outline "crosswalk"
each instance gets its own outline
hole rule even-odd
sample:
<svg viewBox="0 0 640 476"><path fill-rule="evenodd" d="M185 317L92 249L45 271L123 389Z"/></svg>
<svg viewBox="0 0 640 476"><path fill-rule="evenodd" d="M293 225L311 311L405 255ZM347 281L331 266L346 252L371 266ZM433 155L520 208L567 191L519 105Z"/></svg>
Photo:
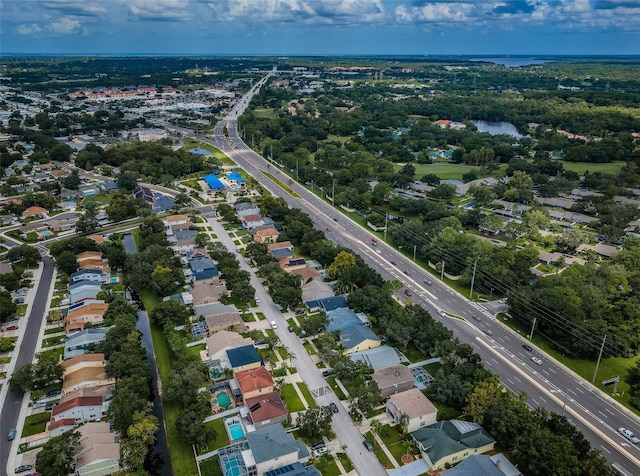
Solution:
<svg viewBox="0 0 640 476"><path fill-rule="evenodd" d="M482 304L475 302L469 302L470 305L476 309L481 313L486 316L494 319L494 315L487 310Z"/></svg>

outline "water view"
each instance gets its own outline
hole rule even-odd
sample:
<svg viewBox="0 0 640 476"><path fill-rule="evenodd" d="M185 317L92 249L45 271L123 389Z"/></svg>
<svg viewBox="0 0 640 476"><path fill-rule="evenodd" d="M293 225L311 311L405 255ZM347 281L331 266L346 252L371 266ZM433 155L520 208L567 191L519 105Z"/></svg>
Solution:
<svg viewBox="0 0 640 476"><path fill-rule="evenodd" d="M484 58L473 58L469 61L480 62L488 62L508 67L518 67L523 66L544 64L553 61L551 60L545 60L535 59L531 57L488 57Z"/></svg>
<svg viewBox="0 0 640 476"><path fill-rule="evenodd" d="M473 120L472 122L475 124L479 132L487 132L492 135L507 134L511 136L519 139L525 136L519 133L514 125L508 122L499 121L495 121Z"/></svg>

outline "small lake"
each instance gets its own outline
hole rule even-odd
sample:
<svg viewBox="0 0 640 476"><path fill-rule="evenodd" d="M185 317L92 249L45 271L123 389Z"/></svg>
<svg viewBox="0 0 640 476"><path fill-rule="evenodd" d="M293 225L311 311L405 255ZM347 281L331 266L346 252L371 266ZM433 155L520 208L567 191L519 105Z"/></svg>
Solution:
<svg viewBox="0 0 640 476"><path fill-rule="evenodd" d="M492 135L507 134L518 139L525 137L517 131L516 127L512 124L508 122L498 121L494 122L492 121L476 120L471 121L477 126L479 132L487 132Z"/></svg>
<svg viewBox="0 0 640 476"><path fill-rule="evenodd" d="M126 253L129 254L133 254L137 252L137 248L134 237L130 234L126 234L122 235L122 241L125 248Z"/></svg>

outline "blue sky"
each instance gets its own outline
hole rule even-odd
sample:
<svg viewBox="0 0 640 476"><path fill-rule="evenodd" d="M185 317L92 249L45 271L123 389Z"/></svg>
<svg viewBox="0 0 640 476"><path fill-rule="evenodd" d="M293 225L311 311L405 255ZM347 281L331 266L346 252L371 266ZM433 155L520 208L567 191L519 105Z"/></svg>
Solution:
<svg viewBox="0 0 640 476"><path fill-rule="evenodd" d="M0 53L69 54L187 54L210 55L226 54L285 55L380 54L567 54L571 55L640 54L640 0L1 0L0 5Z"/></svg>

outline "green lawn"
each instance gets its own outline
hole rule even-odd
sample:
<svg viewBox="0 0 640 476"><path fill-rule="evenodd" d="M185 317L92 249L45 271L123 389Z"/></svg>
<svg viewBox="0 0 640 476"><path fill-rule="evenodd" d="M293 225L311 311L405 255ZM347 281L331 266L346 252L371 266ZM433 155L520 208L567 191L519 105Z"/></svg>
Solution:
<svg viewBox="0 0 640 476"><path fill-rule="evenodd" d="M365 434L365 439L371 443L374 449L374 453L380 462L386 468L394 468L391 462L380 446L375 440L374 436L373 436L371 430Z"/></svg>
<svg viewBox="0 0 640 476"><path fill-rule="evenodd" d="M271 119L275 118L274 108L257 108L252 111L253 115L257 118L262 118Z"/></svg>
<svg viewBox="0 0 640 476"><path fill-rule="evenodd" d="M274 176L266 172L262 171L262 173L274 182L284 190L290 195L296 198L300 198L300 196L286 185Z"/></svg>
<svg viewBox="0 0 640 476"><path fill-rule="evenodd" d="M303 383L297 383L298 387L303 395L310 409L311 408L315 408L317 405L310 392L306 385Z"/></svg>
<svg viewBox="0 0 640 476"><path fill-rule="evenodd" d="M385 433L385 435L380 435L381 438L398 463L402 465L402 456L407 453L407 448L403 442L403 436L400 434L398 426L393 426L385 425L381 431L381 433ZM418 451L414 450L409 452L415 455ZM408 438L412 438L409 435Z"/></svg>
<svg viewBox="0 0 640 476"><path fill-rule="evenodd" d="M341 473L335 461L331 455L327 453L321 457L312 459L314 466L318 469L323 476L340 476Z"/></svg>
<svg viewBox="0 0 640 476"><path fill-rule="evenodd" d="M303 346L309 355L315 355L316 353L316 352L312 345L308 342L304 342Z"/></svg>
<svg viewBox="0 0 640 476"><path fill-rule="evenodd" d="M223 476L222 469L221 471L218 455L208 459L200 463L200 472L202 476Z"/></svg>
<svg viewBox="0 0 640 476"><path fill-rule="evenodd" d="M335 376L331 376L327 378L327 381L331 387L334 393L337 397L340 400L344 400L347 398L346 396L339 386L337 385Z"/></svg>
<svg viewBox="0 0 640 476"><path fill-rule="evenodd" d="M472 166L461 164L435 163L436 164L420 164L412 162L416 170L415 178L419 180L419 179L428 174L435 174L442 180L462 180L462 176L466 173L473 170L477 171L479 176L482 176L481 167ZM501 170L493 174L493 176L503 176L504 172L505 166L501 166ZM394 164L394 170L396 171L400 170L402 166Z"/></svg>
<svg viewBox="0 0 640 476"><path fill-rule="evenodd" d="M185 351L186 355L192 355L198 358L200 358L200 352L206 348L205 344L199 344L199 345L191 347L187 347Z"/></svg>
<svg viewBox="0 0 640 476"><path fill-rule="evenodd" d="M302 411L306 410L301 400L295 390L292 384L285 384L282 388L280 392L281 397L285 402L290 412Z"/></svg>
<svg viewBox="0 0 640 476"><path fill-rule="evenodd" d="M44 334L46 335L51 334L62 332L64 332L64 326L60 326L58 327L45 330Z"/></svg>
<svg viewBox="0 0 640 476"><path fill-rule="evenodd" d="M579 175L583 175L587 170L591 173L598 172L610 174L617 174L625 164L625 161L620 161L608 163L599 163L577 162L561 161L564 169L578 173Z"/></svg>
<svg viewBox="0 0 640 476"><path fill-rule="evenodd" d="M353 470L353 466L351 462L351 461L346 453L338 452L340 453L336 453L336 455L342 464L343 468L344 467L345 471L349 472Z"/></svg>
<svg viewBox="0 0 640 476"><path fill-rule="evenodd" d="M208 422L204 425L208 428L211 428L215 430L217 434L216 439L210 441L205 449L199 449L197 453L201 455L228 445L230 441L229 440L228 435L224 427L224 418L219 418Z"/></svg>
<svg viewBox="0 0 640 476"><path fill-rule="evenodd" d="M51 416L51 412L45 412L41 413L27 416L25 419L24 425L22 433L22 437L26 437L41 433L45 431L46 425L49 421Z"/></svg>

